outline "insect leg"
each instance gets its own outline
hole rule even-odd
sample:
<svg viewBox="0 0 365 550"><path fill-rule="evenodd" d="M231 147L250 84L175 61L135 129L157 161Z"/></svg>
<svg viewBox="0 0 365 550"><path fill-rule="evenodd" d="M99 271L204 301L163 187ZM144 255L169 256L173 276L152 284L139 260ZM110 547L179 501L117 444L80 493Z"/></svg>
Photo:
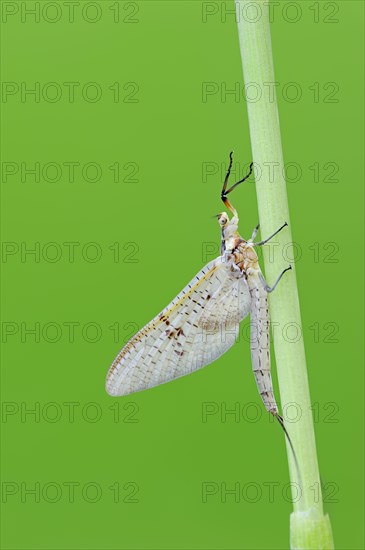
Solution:
<svg viewBox="0 0 365 550"><path fill-rule="evenodd" d="M260 279L266 291L266 292L270 293L274 290L284 274L286 272L292 269L291 265L289 265L289 267L283 270L272 287L269 286L261 272L259 273Z"/></svg>
<svg viewBox="0 0 365 550"><path fill-rule="evenodd" d="M229 165L221 193L221 198L224 203L227 207L234 215L238 217L237 213L235 209L227 198L227 195L235 189L238 185L246 180L252 174L253 168L253 163L250 164L249 171L244 177L233 185L227 190L227 186L232 166L233 162L233 153L231 150L230 155L230 161Z"/></svg>
<svg viewBox="0 0 365 550"><path fill-rule="evenodd" d="M251 237L249 241L247 242L253 242L253 241L255 238L257 234L260 227L260 223L258 223L256 227L254 229Z"/></svg>
<svg viewBox="0 0 365 550"><path fill-rule="evenodd" d="M252 243L256 246L261 246L265 244L269 241L285 227L288 225L286 221L283 225L270 236L266 239L262 241L256 243ZM256 232L256 227L253 233L256 237L257 230ZM252 240L254 237L253 235Z"/></svg>
<svg viewBox="0 0 365 550"><path fill-rule="evenodd" d="M225 178L221 194L222 196L222 197L226 194L226 190L230 174L233 162L233 151L231 151L229 157L230 157L230 161L229 165Z"/></svg>

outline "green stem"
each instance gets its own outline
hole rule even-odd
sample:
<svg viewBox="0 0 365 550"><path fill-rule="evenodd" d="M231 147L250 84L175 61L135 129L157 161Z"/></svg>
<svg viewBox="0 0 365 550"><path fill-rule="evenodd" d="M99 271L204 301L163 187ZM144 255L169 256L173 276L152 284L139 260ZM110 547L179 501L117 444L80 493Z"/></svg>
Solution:
<svg viewBox="0 0 365 550"><path fill-rule="evenodd" d="M292 242L284 169L278 111L273 85L275 81L272 55L268 0L236 0L239 37L246 91L254 90L258 93L256 101L247 101L253 158L256 168L256 187L262 238L271 234L286 221L290 225L277 235L274 262L269 256L269 250L264 248L264 257L266 277L269 283L275 281L278 275L288 264L284 262L282 251L284 246ZM285 337L284 327L290 322L301 328L300 310L295 269L283 277L283 279L270 297L271 321L283 330L275 330L274 346L282 407L289 412L294 409L300 418L297 422L285 422L297 455L301 476L300 480L289 445L287 449L291 481L300 492L301 497L294 500L294 511L291 516L291 548L302 549L330 549L334 548L329 517L323 514L322 496L315 441L303 338L291 343Z"/></svg>

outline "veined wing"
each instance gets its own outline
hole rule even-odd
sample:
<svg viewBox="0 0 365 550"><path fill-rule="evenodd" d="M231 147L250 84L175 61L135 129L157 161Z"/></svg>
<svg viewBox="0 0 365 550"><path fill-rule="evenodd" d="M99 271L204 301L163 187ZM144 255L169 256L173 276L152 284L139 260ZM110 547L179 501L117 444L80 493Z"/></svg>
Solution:
<svg viewBox="0 0 365 550"><path fill-rule="evenodd" d="M106 391L113 396L125 395L161 384L190 373L212 362L233 345L238 336L239 322L250 312L250 294L245 277L238 277L236 272L232 271L230 264L224 262L220 257L208 263L166 308L134 336L129 341L120 352L109 369L106 384Z"/></svg>

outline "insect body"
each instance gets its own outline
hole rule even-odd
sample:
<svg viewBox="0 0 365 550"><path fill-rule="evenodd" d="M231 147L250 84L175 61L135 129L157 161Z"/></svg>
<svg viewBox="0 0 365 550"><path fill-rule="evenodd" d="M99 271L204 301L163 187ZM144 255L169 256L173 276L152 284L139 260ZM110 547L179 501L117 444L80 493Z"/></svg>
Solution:
<svg viewBox="0 0 365 550"><path fill-rule="evenodd" d="M232 346L238 337L240 321L250 314L251 318L251 353L253 369L260 395L267 410L277 417L284 428L275 400L270 371L270 353L268 293L273 290L285 271L280 276L272 288L268 286L261 272L254 247L263 245L287 225L286 223L265 241L254 243L259 226L255 228L251 238L246 241L238 233L238 214L226 196L250 176L252 169L252 163L248 175L226 190L232 164L232 152L230 163L221 194L221 198L233 215L230 220L225 211L217 216L222 236L220 256L207 264L166 308L134 336L128 342L114 360L107 375L106 390L111 396L120 396L143 390L169 381L190 373L214 361Z"/></svg>

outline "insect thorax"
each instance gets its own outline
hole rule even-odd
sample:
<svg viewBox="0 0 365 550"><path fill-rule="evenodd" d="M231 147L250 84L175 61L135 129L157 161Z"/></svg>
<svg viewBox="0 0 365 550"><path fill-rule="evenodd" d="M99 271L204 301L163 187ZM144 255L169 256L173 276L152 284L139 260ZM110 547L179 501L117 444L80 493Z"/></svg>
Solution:
<svg viewBox="0 0 365 550"><path fill-rule="evenodd" d="M234 246L232 254L234 258L234 261L241 270L246 272L250 268L257 268L258 257L253 247L252 243L245 241L240 237L239 237L234 244Z"/></svg>

